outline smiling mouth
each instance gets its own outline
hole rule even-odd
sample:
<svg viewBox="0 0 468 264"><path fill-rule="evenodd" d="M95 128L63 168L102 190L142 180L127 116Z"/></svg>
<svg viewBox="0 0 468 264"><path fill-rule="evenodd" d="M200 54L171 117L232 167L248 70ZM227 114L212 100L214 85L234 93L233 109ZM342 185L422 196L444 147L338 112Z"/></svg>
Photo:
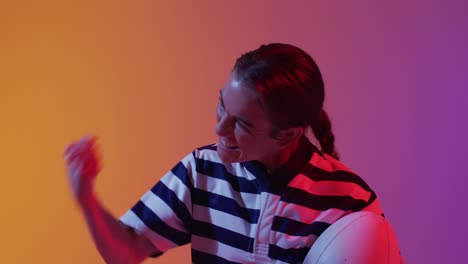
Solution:
<svg viewBox="0 0 468 264"><path fill-rule="evenodd" d="M223 148L225 148L231 150L235 150L240 149L237 146L227 143L225 140L221 139L220 138L219 143Z"/></svg>

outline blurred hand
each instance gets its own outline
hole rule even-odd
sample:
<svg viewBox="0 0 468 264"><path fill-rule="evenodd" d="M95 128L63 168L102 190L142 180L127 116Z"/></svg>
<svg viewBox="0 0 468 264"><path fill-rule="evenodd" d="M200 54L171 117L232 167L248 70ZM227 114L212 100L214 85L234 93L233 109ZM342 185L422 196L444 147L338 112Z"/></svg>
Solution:
<svg viewBox="0 0 468 264"><path fill-rule="evenodd" d="M65 150L64 154L64 158L68 169L69 179L72 189L74 195L80 204L84 203L88 195L92 193L94 186L94 180L101 168L100 161L97 153L96 138L97 137L87 136L76 142L72 142Z"/></svg>

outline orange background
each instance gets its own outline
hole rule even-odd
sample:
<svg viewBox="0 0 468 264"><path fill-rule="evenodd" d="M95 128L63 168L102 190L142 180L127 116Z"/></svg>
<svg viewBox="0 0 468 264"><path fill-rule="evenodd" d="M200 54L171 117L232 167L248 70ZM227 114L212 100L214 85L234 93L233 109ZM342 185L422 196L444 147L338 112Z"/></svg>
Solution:
<svg viewBox="0 0 468 264"><path fill-rule="evenodd" d="M464 257L468 234L467 218L458 205L468 200L465 188L467 182L460 164L466 164L466 121L466 87L467 43L461 32L466 32L466 4L462 1L394 1L390 4L361 1L346 2L320 1L154 1L3 1L0 5L0 142L1 208L0 263L102 263L70 192L61 153L68 143L87 134L98 135L105 168L97 179L97 192L104 204L117 216L126 211L148 189L180 159L196 147L217 141L214 131L218 90L225 82L236 58L242 53L269 42L288 42L303 48L315 58L322 70L327 87L326 107L332 118L338 148L345 163L361 175L375 189L396 232L407 263L455 263ZM161 258L150 260L146 263L190 263L190 254L188 246L170 251Z"/></svg>

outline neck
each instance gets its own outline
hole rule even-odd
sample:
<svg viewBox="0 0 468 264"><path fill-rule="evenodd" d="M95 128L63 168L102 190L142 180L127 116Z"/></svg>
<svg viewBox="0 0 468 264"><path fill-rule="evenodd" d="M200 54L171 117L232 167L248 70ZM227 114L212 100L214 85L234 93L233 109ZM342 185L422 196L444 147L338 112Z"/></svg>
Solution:
<svg viewBox="0 0 468 264"><path fill-rule="evenodd" d="M301 140L299 139L290 145L280 151L278 155L271 160L264 163L264 165L267 169L270 174L275 172L276 170L292 160L293 157L294 159L294 153L298 150L300 143L301 145Z"/></svg>

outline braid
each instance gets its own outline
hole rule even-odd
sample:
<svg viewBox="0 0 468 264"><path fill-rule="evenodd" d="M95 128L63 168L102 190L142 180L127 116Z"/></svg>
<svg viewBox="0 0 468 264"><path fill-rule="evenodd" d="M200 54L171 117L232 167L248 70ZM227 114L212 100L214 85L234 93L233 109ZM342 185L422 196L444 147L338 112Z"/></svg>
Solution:
<svg viewBox="0 0 468 264"><path fill-rule="evenodd" d="M335 138L331 130L331 123L328 116L326 112L322 109L319 115L318 121L315 126L312 126L313 133L319 142L322 150L322 152L326 153L339 160L339 154L335 150L334 142Z"/></svg>

